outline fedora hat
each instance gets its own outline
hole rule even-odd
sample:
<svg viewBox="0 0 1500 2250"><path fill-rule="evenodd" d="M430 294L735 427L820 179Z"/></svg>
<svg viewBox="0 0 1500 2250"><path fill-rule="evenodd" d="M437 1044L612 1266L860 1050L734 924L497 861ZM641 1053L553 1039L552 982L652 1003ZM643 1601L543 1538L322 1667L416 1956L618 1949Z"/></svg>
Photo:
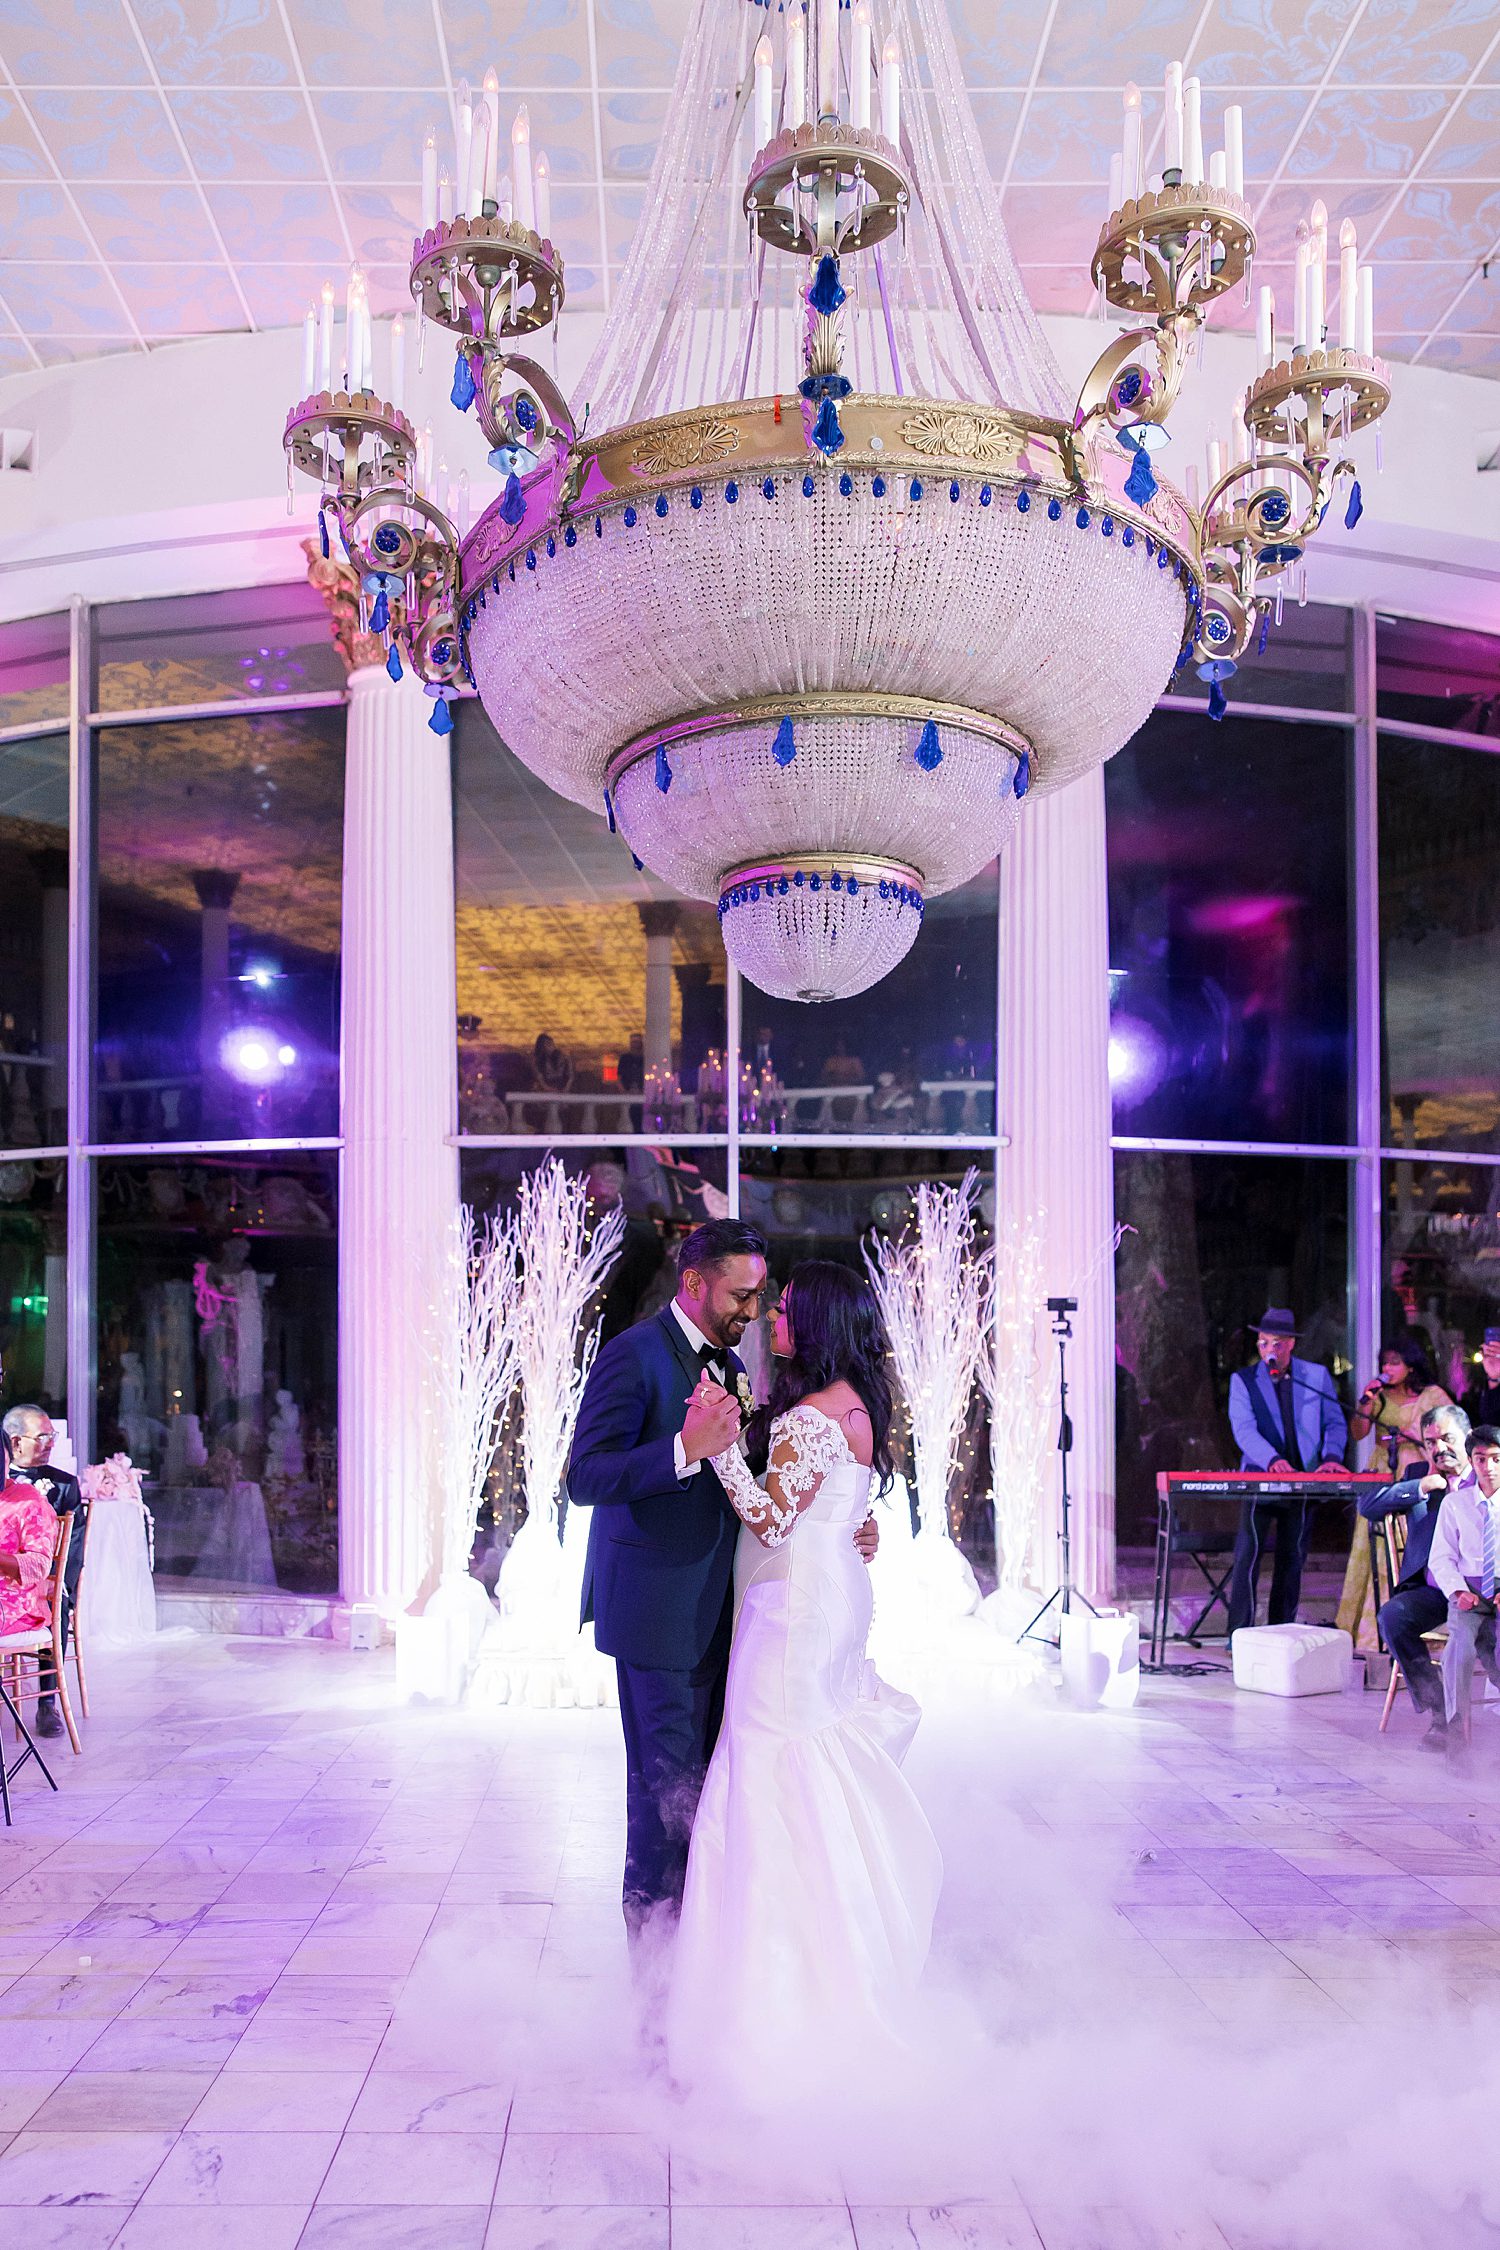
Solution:
<svg viewBox="0 0 1500 2250"><path fill-rule="evenodd" d="M1275 1337L1295 1339L1299 1331L1291 1308L1271 1306L1267 1308L1255 1326L1257 1334L1268 1334Z"/></svg>

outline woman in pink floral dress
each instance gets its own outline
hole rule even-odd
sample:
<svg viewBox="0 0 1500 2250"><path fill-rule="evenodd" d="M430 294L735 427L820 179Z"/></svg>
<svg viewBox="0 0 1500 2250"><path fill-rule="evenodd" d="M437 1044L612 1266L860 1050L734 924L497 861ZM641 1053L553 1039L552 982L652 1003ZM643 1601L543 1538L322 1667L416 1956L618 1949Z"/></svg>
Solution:
<svg viewBox="0 0 1500 2250"><path fill-rule="evenodd" d="M59 1520L43 1494L27 1484L8 1484L0 1492L0 1636L40 1628L49 1622L48 1585Z"/></svg>

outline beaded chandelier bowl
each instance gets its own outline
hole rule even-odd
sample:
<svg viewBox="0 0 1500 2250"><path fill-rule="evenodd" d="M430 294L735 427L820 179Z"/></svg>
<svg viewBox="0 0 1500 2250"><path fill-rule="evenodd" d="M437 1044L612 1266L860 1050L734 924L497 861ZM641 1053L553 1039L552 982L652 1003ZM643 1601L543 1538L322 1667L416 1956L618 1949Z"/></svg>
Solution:
<svg viewBox="0 0 1500 2250"><path fill-rule="evenodd" d="M429 174L411 281L421 318L458 334L454 404L477 411L503 491L470 532L433 490L409 424L369 383L367 320L352 312L354 376L313 393L311 325L305 398L287 423L288 451L323 480L325 512L361 570L373 627L418 665L438 703L467 675L513 752L557 791L605 814L638 861L688 895L717 900L727 953L762 991L811 1001L856 993L884 976L916 938L926 899L969 880L1009 842L1029 790L1057 791L1113 754L1138 729L1179 663L1195 661L1221 711L1224 683L1351 465L1342 444L1387 403L1386 376L1358 335L1325 350L1310 229L1292 356L1277 365L1274 335L1196 506L1152 470L1192 340L1213 300L1248 280L1254 237L1239 175L1237 111L1226 118L1227 151L1204 166L1197 89L1168 72L1162 186L1145 187L1138 95L1093 266L1101 302L1150 321L1112 342L1072 402L1018 280L941 0L890 0L877 67L870 0L769 12L744 0L697 0L643 216L575 412L548 375L513 346L556 318L566 283L537 195L524 109L512 133L512 175L499 179L497 89L459 108L458 215ZM1357 313L1357 278L1344 266L1345 332Z"/></svg>

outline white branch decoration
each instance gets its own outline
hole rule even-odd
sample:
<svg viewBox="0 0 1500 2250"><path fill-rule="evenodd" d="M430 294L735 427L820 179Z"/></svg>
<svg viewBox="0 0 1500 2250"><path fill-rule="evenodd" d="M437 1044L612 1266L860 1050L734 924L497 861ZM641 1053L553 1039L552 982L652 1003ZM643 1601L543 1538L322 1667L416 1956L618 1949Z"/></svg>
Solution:
<svg viewBox="0 0 1500 2250"><path fill-rule="evenodd" d="M1037 1213L1008 1223L988 1254L990 1298L978 1371L990 1413L992 1476L999 1590L1002 1600L1021 1595L1040 1507L1045 1462L1051 1435L1052 1400L1042 1324L1044 1215Z"/></svg>
<svg viewBox="0 0 1500 2250"><path fill-rule="evenodd" d="M863 1254L884 1320L912 1426L921 1537L951 1540L947 1498L975 1374L984 1346L984 1323L988 1291L984 1260L976 1249L974 1211L979 1175L971 1168L958 1188L925 1182L914 1189L915 1226L896 1241L879 1237Z"/></svg>
<svg viewBox="0 0 1500 2250"><path fill-rule="evenodd" d="M585 1336L584 1322L624 1237L625 1213L618 1205L597 1219L590 1237L586 1184L567 1175L556 1157L521 1179L515 1229L522 1271L517 1338L517 1370L523 1401L521 1447L528 1521L541 1520L558 1537L561 1485L584 1388L598 1345L598 1321Z"/></svg>
<svg viewBox="0 0 1500 2250"><path fill-rule="evenodd" d="M447 1253L441 1313L441 1369L444 1475L441 1534L441 1577L447 1582L467 1575L479 1514L501 1424L516 1381L519 1280L518 1248L514 1223L490 1219L478 1222L466 1205L454 1219Z"/></svg>

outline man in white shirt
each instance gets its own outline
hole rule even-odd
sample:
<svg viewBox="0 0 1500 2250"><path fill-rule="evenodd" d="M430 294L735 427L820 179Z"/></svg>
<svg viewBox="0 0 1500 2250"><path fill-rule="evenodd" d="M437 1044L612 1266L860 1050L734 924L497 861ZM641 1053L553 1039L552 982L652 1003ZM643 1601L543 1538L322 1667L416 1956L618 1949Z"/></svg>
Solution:
<svg viewBox="0 0 1500 2250"><path fill-rule="evenodd" d="M1438 1520L1429 1561L1430 1576L1448 1599L1448 1640L1441 1659L1449 1742L1452 1748L1466 1747L1476 1658L1482 1662L1490 1679L1500 1688L1500 1661L1497 1657L1497 1557L1500 1553L1500 1429L1482 1424L1469 1437L1470 1475L1449 1493Z"/></svg>

